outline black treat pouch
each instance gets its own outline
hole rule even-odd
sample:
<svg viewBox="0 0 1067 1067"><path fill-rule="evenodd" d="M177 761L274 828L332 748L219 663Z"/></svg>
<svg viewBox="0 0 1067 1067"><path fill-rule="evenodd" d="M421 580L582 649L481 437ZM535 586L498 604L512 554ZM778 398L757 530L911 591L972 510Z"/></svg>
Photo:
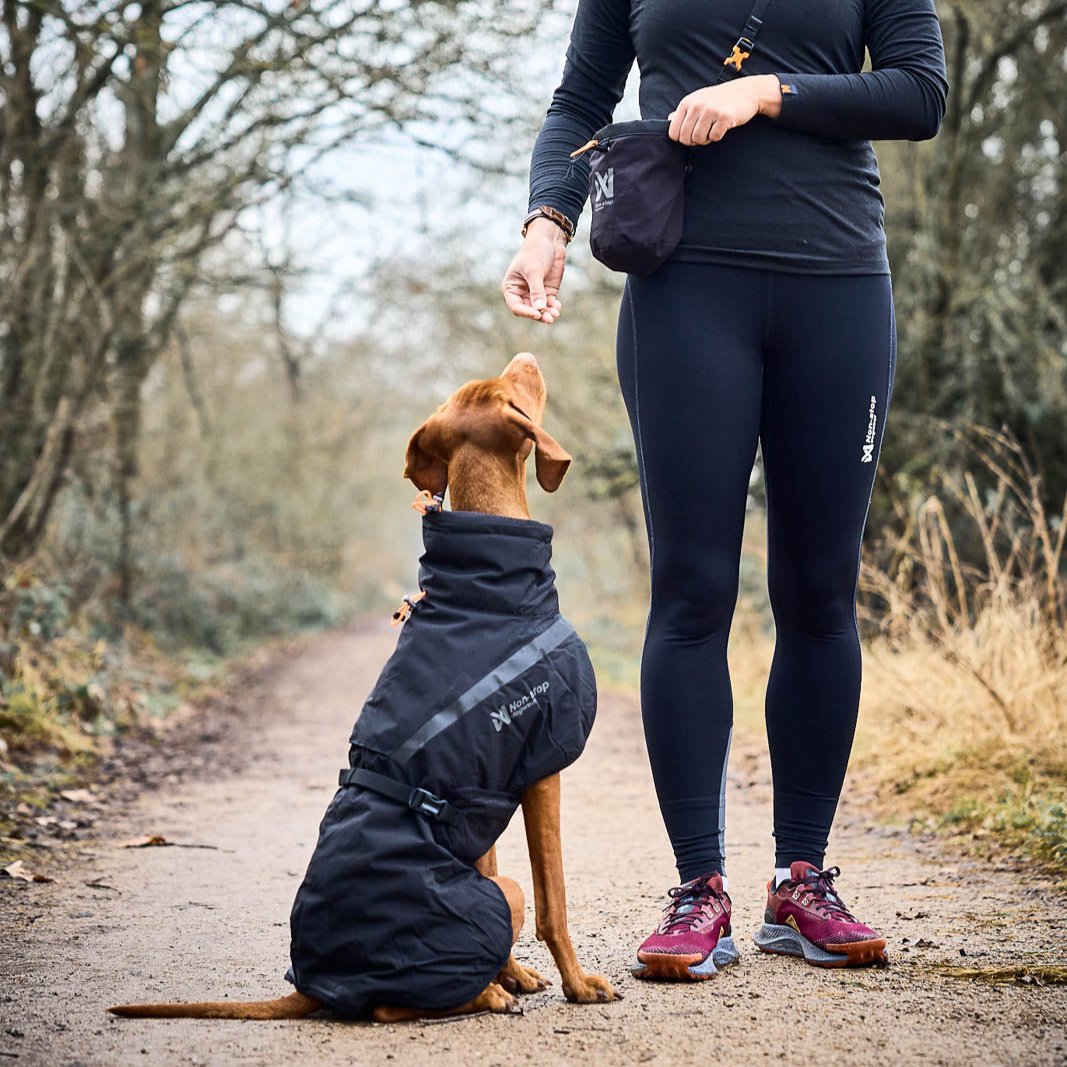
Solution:
<svg viewBox="0 0 1067 1067"><path fill-rule="evenodd" d="M588 143L571 154L572 159L590 152L589 198L592 210L590 241L593 255L611 269L637 275L649 275L671 256L681 241L684 219L685 179L689 169L689 148L667 137L668 120L637 120L609 124L598 131ZM721 63L714 85L743 75L742 65L753 54L770 0L755 0L743 31Z"/></svg>
<svg viewBox="0 0 1067 1067"><path fill-rule="evenodd" d="M688 148L666 136L669 124L666 120L636 120L609 124L597 132L589 143L572 155L590 153L589 199L591 207L590 242L594 257L613 270L641 276L651 274L672 255L681 240L684 219L685 179L688 169Z"/></svg>

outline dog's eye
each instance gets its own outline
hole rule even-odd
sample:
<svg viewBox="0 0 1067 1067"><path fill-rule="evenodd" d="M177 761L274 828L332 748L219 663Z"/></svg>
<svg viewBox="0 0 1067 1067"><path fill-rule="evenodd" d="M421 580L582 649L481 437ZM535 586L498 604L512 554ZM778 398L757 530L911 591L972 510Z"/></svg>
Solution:
<svg viewBox="0 0 1067 1067"><path fill-rule="evenodd" d="M518 405L514 401L508 400L508 406L512 408L529 421L533 421L527 413Z"/></svg>

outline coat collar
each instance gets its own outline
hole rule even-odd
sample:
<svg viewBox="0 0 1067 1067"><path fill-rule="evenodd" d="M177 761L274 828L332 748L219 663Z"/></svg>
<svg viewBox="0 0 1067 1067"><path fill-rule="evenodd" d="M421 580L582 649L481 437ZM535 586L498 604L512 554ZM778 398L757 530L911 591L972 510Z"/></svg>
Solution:
<svg viewBox="0 0 1067 1067"><path fill-rule="evenodd" d="M496 613L529 616L557 614L559 609L551 558L553 527L540 522L469 512L441 510L425 514L423 518L424 552L420 560L420 585L430 603L441 606L453 604Z"/></svg>

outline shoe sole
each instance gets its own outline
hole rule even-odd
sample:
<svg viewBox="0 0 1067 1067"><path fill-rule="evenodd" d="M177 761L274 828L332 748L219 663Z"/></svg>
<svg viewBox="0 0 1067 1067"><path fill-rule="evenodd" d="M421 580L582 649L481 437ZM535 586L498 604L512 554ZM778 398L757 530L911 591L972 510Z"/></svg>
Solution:
<svg viewBox="0 0 1067 1067"><path fill-rule="evenodd" d="M631 969L633 975L640 979L659 981L704 981L715 977L720 968L736 963L740 956L731 936L721 938L713 951L705 959L695 954L686 955L638 951L638 964Z"/></svg>
<svg viewBox="0 0 1067 1067"><path fill-rule="evenodd" d="M811 965L830 968L887 965L889 961L884 938L835 945L832 950L819 947L789 926L764 923L755 936L754 943L759 950L765 953L792 956L802 958Z"/></svg>

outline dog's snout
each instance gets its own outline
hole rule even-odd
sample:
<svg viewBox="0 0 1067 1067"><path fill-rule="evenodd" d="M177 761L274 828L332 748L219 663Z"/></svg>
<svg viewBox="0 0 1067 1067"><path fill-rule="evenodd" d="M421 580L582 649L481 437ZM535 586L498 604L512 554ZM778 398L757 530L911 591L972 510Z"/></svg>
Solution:
<svg viewBox="0 0 1067 1067"><path fill-rule="evenodd" d="M504 371L504 375L532 375L540 378L540 369L536 357L531 352L520 352L513 357Z"/></svg>
<svg viewBox="0 0 1067 1067"><path fill-rule="evenodd" d="M508 378L515 382L521 383L525 388L532 389L536 393L541 393L544 388L544 379L536 357L531 352L520 352L513 357L503 372L502 377Z"/></svg>

